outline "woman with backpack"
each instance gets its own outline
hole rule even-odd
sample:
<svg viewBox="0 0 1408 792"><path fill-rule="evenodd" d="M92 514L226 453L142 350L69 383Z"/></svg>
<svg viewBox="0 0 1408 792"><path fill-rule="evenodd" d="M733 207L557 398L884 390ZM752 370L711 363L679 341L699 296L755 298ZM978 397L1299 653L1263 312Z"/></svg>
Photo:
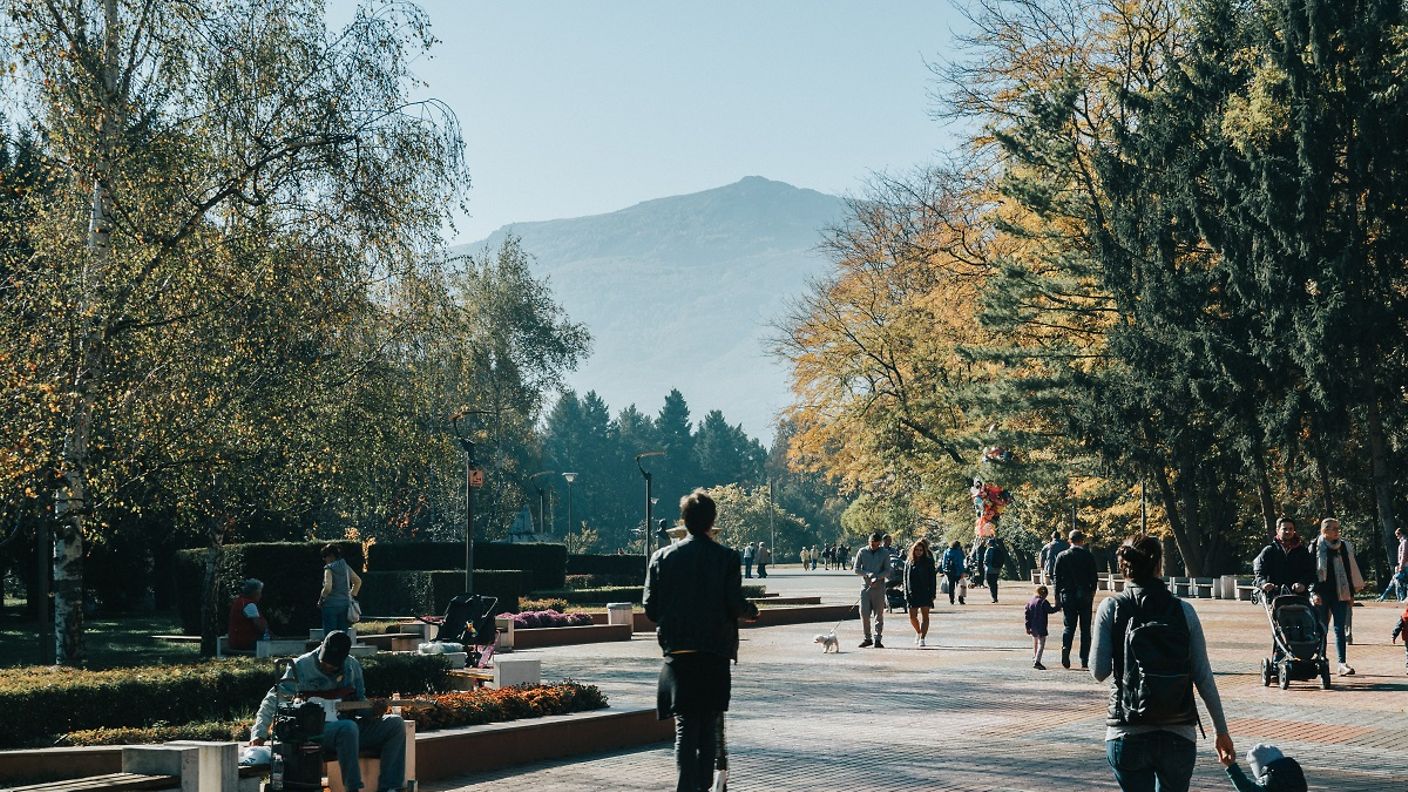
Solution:
<svg viewBox="0 0 1408 792"><path fill-rule="evenodd" d="M1103 601L1096 615L1092 674L1097 681L1112 680L1107 719L1106 754L1118 785L1126 792L1187 792L1196 760L1196 739L1201 725L1193 696L1194 687L1202 698L1216 731L1216 751L1223 761L1235 758L1234 748L1208 659L1203 631L1195 610L1170 592L1161 577L1162 545L1156 537L1140 535L1127 539L1117 552L1119 572L1128 582L1124 591Z"/></svg>
<svg viewBox="0 0 1408 792"><path fill-rule="evenodd" d="M940 568L947 580L947 591L951 605L953 605L957 594L960 604L964 604L964 591L960 589L960 582L964 577L966 570L965 556L960 542L955 540L942 556Z"/></svg>

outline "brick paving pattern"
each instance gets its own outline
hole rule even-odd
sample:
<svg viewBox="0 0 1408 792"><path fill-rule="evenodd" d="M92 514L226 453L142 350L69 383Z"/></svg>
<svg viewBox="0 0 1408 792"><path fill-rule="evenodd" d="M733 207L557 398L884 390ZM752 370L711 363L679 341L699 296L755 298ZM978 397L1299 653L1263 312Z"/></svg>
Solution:
<svg viewBox="0 0 1408 792"><path fill-rule="evenodd" d="M1033 587L1006 583L998 606L978 591L964 608L941 603L933 615L928 649L915 649L906 616L887 613L885 650L859 650L860 624L849 620L841 628L842 654L823 656L811 638L831 625L800 625L747 630L734 679L733 711L728 716L732 790L944 790L954 792L1114 790L1102 743L1107 685L1059 665L1059 616L1053 617L1044 673L1031 668L1029 640L1023 633L1021 610ZM1261 687L1258 664L1270 645L1264 612L1249 603L1194 599L1208 637L1211 659L1239 755L1258 742L1274 742L1305 766L1312 789L1340 792L1408 792L1408 686L1402 647L1387 640L1400 608L1371 602L1354 614L1356 644L1348 652L1358 675L1334 680L1334 690L1321 691L1314 682L1293 683L1289 691ZM673 760L669 746L533 765L424 786L427 791L557 792L561 790L672 790ZM652 635L638 635L632 642L536 650L547 678L568 677L601 685L616 706L652 706L659 656ZM854 600L854 578L839 572L803 573L794 568L775 571L766 582L784 595L821 595L826 603ZM1231 790L1208 740L1200 743L1194 790Z"/></svg>

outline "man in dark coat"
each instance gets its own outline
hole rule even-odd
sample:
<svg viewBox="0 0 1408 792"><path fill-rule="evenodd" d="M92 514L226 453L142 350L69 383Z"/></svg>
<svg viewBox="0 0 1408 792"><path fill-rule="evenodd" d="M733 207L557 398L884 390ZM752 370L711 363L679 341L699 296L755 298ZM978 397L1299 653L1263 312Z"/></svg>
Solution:
<svg viewBox="0 0 1408 792"><path fill-rule="evenodd" d="M1316 583L1317 577L1316 561L1300 538L1294 521L1285 515L1277 520L1275 540L1264 548L1253 562L1254 582L1266 595L1273 595L1284 586L1291 587L1294 593L1304 594Z"/></svg>
<svg viewBox="0 0 1408 792"><path fill-rule="evenodd" d="M1085 534L1077 529L1070 532L1069 537L1071 546L1057 557L1054 567L1053 585L1055 589L1057 601L1063 612L1063 623L1061 661L1064 668L1070 669L1070 654L1077 626L1080 632L1080 645L1079 654L1081 669L1088 668L1091 638L1091 619L1093 608L1093 598L1098 585L1098 570L1093 556L1085 547Z"/></svg>
<svg viewBox="0 0 1408 792"><path fill-rule="evenodd" d="M737 660L737 619L757 620L758 608L742 595L739 554L715 542L710 533L716 518L716 504L703 490L696 490L681 500L681 514L689 536L656 552L651 558L645 585L644 607L647 617L657 624L657 638L664 654L657 695L657 714L661 720L674 716L676 728L677 792L702 792L711 788L722 713L729 709L731 686L729 659Z"/></svg>

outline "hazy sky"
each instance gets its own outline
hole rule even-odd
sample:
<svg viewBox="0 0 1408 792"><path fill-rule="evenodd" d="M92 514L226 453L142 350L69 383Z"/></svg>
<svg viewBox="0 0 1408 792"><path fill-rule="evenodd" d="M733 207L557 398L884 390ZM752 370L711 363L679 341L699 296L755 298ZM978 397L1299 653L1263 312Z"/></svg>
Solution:
<svg viewBox="0 0 1408 792"><path fill-rule="evenodd" d="M421 0L442 43L417 69L430 94L449 103L463 126L471 175L470 217L459 219L451 242L474 242L505 223L604 213L652 198L697 191L756 174L831 193L856 191L871 170L903 170L927 160L946 144L944 129L929 117L931 79L925 63L945 54L962 17L944 0L698 0L688 3L665 0ZM356 0L328 0L333 24L346 19Z"/></svg>

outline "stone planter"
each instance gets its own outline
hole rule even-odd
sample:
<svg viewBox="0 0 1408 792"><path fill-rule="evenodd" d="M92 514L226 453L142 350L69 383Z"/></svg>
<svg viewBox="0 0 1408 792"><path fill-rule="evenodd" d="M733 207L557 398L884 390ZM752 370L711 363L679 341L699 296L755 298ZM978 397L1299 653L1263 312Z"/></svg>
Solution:
<svg viewBox="0 0 1408 792"><path fill-rule="evenodd" d="M532 628L514 630L514 648L518 650L568 645L626 640L630 640L633 631L631 625L624 624L614 625L604 625L594 624L583 626Z"/></svg>

